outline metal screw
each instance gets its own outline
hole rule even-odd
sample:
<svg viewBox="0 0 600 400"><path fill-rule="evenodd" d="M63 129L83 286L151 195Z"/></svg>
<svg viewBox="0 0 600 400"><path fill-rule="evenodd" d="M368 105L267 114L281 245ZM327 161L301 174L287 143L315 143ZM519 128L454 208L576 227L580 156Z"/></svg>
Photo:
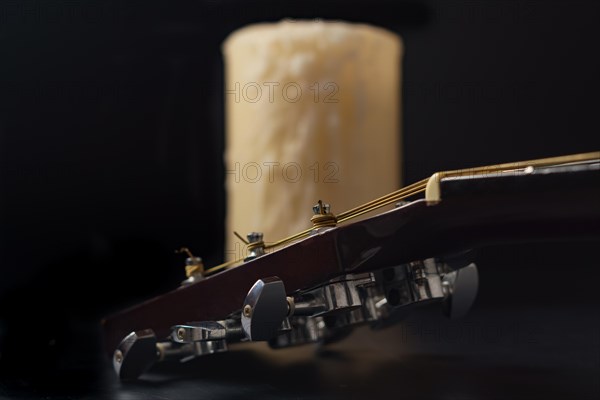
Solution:
<svg viewBox="0 0 600 400"><path fill-rule="evenodd" d="M179 328L177 331L177 336L179 340L183 340L185 337L186 333L184 328Z"/></svg>
<svg viewBox="0 0 600 400"><path fill-rule="evenodd" d="M123 359L123 355L121 351L120 350L116 350L114 354L114 358L117 363L121 363Z"/></svg>
<svg viewBox="0 0 600 400"><path fill-rule="evenodd" d="M260 242L263 238L263 233L259 232L252 232L247 235L247 239L249 243L253 243Z"/></svg>
<svg viewBox="0 0 600 400"><path fill-rule="evenodd" d="M202 264L202 258L200 257L189 257L185 259L185 264L189 266L193 266Z"/></svg>
<svg viewBox="0 0 600 400"><path fill-rule="evenodd" d="M316 215L325 214L329 214L330 210L330 205L319 200L318 203L313 206L313 213Z"/></svg>
<svg viewBox="0 0 600 400"><path fill-rule="evenodd" d="M243 309L243 313L245 317L250 318L252 314L252 307L249 305L245 305Z"/></svg>
<svg viewBox="0 0 600 400"><path fill-rule="evenodd" d="M294 314L295 309L295 305L294 298L289 296L286 297L287 307L288 311L287 316L290 316Z"/></svg>
<svg viewBox="0 0 600 400"><path fill-rule="evenodd" d="M451 296L452 292L452 287L450 282L446 280L444 280L441 285L442 289L442 292L445 298Z"/></svg>

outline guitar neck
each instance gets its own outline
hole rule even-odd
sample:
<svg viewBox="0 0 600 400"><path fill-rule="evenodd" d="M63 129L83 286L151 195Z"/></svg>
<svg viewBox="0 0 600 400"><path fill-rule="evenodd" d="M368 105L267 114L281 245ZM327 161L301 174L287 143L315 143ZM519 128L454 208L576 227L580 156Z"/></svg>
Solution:
<svg viewBox="0 0 600 400"><path fill-rule="evenodd" d="M340 246L340 262L352 271L372 271L394 264L452 253L488 245L518 242L575 239L594 239L600 237L600 181L599 164L590 163L570 166L541 168L532 172L524 171L442 179L440 183L442 201L437 202L415 201L401 208L346 227L338 232Z"/></svg>

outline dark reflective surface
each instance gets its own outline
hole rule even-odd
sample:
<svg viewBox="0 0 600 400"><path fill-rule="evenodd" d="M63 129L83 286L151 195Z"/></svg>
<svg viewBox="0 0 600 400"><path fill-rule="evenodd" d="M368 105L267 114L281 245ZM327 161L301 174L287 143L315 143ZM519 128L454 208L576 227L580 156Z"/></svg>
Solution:
<svg viewBox="0 0 600 400"><path fill-rule="evenodd" d="M398 398L417 399L528 399L532 398L559 399L593 399L600 394L598 383L600 322L595 309L582 307L543 307L479 308L462 321L451 321L442 317L438 309L427 310L406 320L404 324L384 331L373 332L365 328L359 329L345 341L323 348L308 346L272 351L264 344L245 344L228 353L205 357L187 364L163 364L143 376L138 382L119 383L100 353L93 356L73 353L69 357L82 358L70 368L56 371L45 377L4 378L0 393L8 397L90 399L180 399L211 398L243 399L248 398ZM96 337L88 325L87 334L73 345L85 346L85 342Z"/></svg>
<svg viewBox="0 0 600 400"><path fill-rule="evenodd" d="M365 397L370 398L598 398L599 343L597 308L598 246L520 246L480 252L481 287L478 311L466 320L510 327L515 321L540 330L532 344L506 335L503 340L438 340L425 333L405 344L396 330L372 336L360 331L319 358L308 347L265 355L250 349L201 361L186 369L169 366L137 383L121 386L115 379L101 350L96 320L106 314L169 289L183 280L182 260L172 250L187 244L210 265L219 261L224 253L223 83L220 45L227 34L245 24L288 17L345 19L378 24L402 35L406 45L403 73L403 143L405 184L416 181L436 171L600 149L597 108L600 79L597 51L600 3L589 1L510 1L454 2L439 0L345 2L341 1L171 1L36 2L5 1L0 4L0 42L3 53L0 78L0 397L31 399L88 399L275 398Z"/></svg>

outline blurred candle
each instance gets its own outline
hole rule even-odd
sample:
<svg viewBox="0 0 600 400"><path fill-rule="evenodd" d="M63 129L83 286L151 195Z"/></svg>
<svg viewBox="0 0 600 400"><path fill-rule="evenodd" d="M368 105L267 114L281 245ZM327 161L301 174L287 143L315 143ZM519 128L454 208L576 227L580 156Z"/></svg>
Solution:
<svg viewBox="0 0 600 400"><path fill-rule="evenodd" d="M400 64L403 51L401 39L389 31L368 25L336 22L286 20L278 23L259 24L246 27L231 34L224 43L226 115L226 150L225 155L227 206L226 239L226 259L244 257L244 244L232 235L233 230L243 234L253 231L263 232L265 242L275 241L310 227L311 207L320 199L331 204L333 214L338 213L397 189L400 182Z"/></svg>

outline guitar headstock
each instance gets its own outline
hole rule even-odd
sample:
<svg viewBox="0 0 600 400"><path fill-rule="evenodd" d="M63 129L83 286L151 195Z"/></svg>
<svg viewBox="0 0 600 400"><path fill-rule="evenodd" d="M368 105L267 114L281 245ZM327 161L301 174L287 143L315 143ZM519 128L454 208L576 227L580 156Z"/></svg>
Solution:
<svg viewBox="0 0 600 400"><path fill-rule="evenodd" d="M248 257L208 268L187 249L186 271L188 278L179 288L103 320L107 348L119 377L126 379L135 378L156 362L170 359L185 360L226 350L240 341L267 341L274 348L317 342L326 343L340 339L355 326L367 324L376 329L396 323L411 310L424 305L437 305L451 318L465 314L475 299L479 273L469 250L483 245L528 240L551 240L569 237L600 237L600 188L597 184L600 173L600 152L439 173L426 179L342 213L334 214L330 205L320 201L313 208L312 227L277 242L266 242L259 232L250 233L246 239ZM357 221L356 218L391 205L396 208Z"/></svg>

